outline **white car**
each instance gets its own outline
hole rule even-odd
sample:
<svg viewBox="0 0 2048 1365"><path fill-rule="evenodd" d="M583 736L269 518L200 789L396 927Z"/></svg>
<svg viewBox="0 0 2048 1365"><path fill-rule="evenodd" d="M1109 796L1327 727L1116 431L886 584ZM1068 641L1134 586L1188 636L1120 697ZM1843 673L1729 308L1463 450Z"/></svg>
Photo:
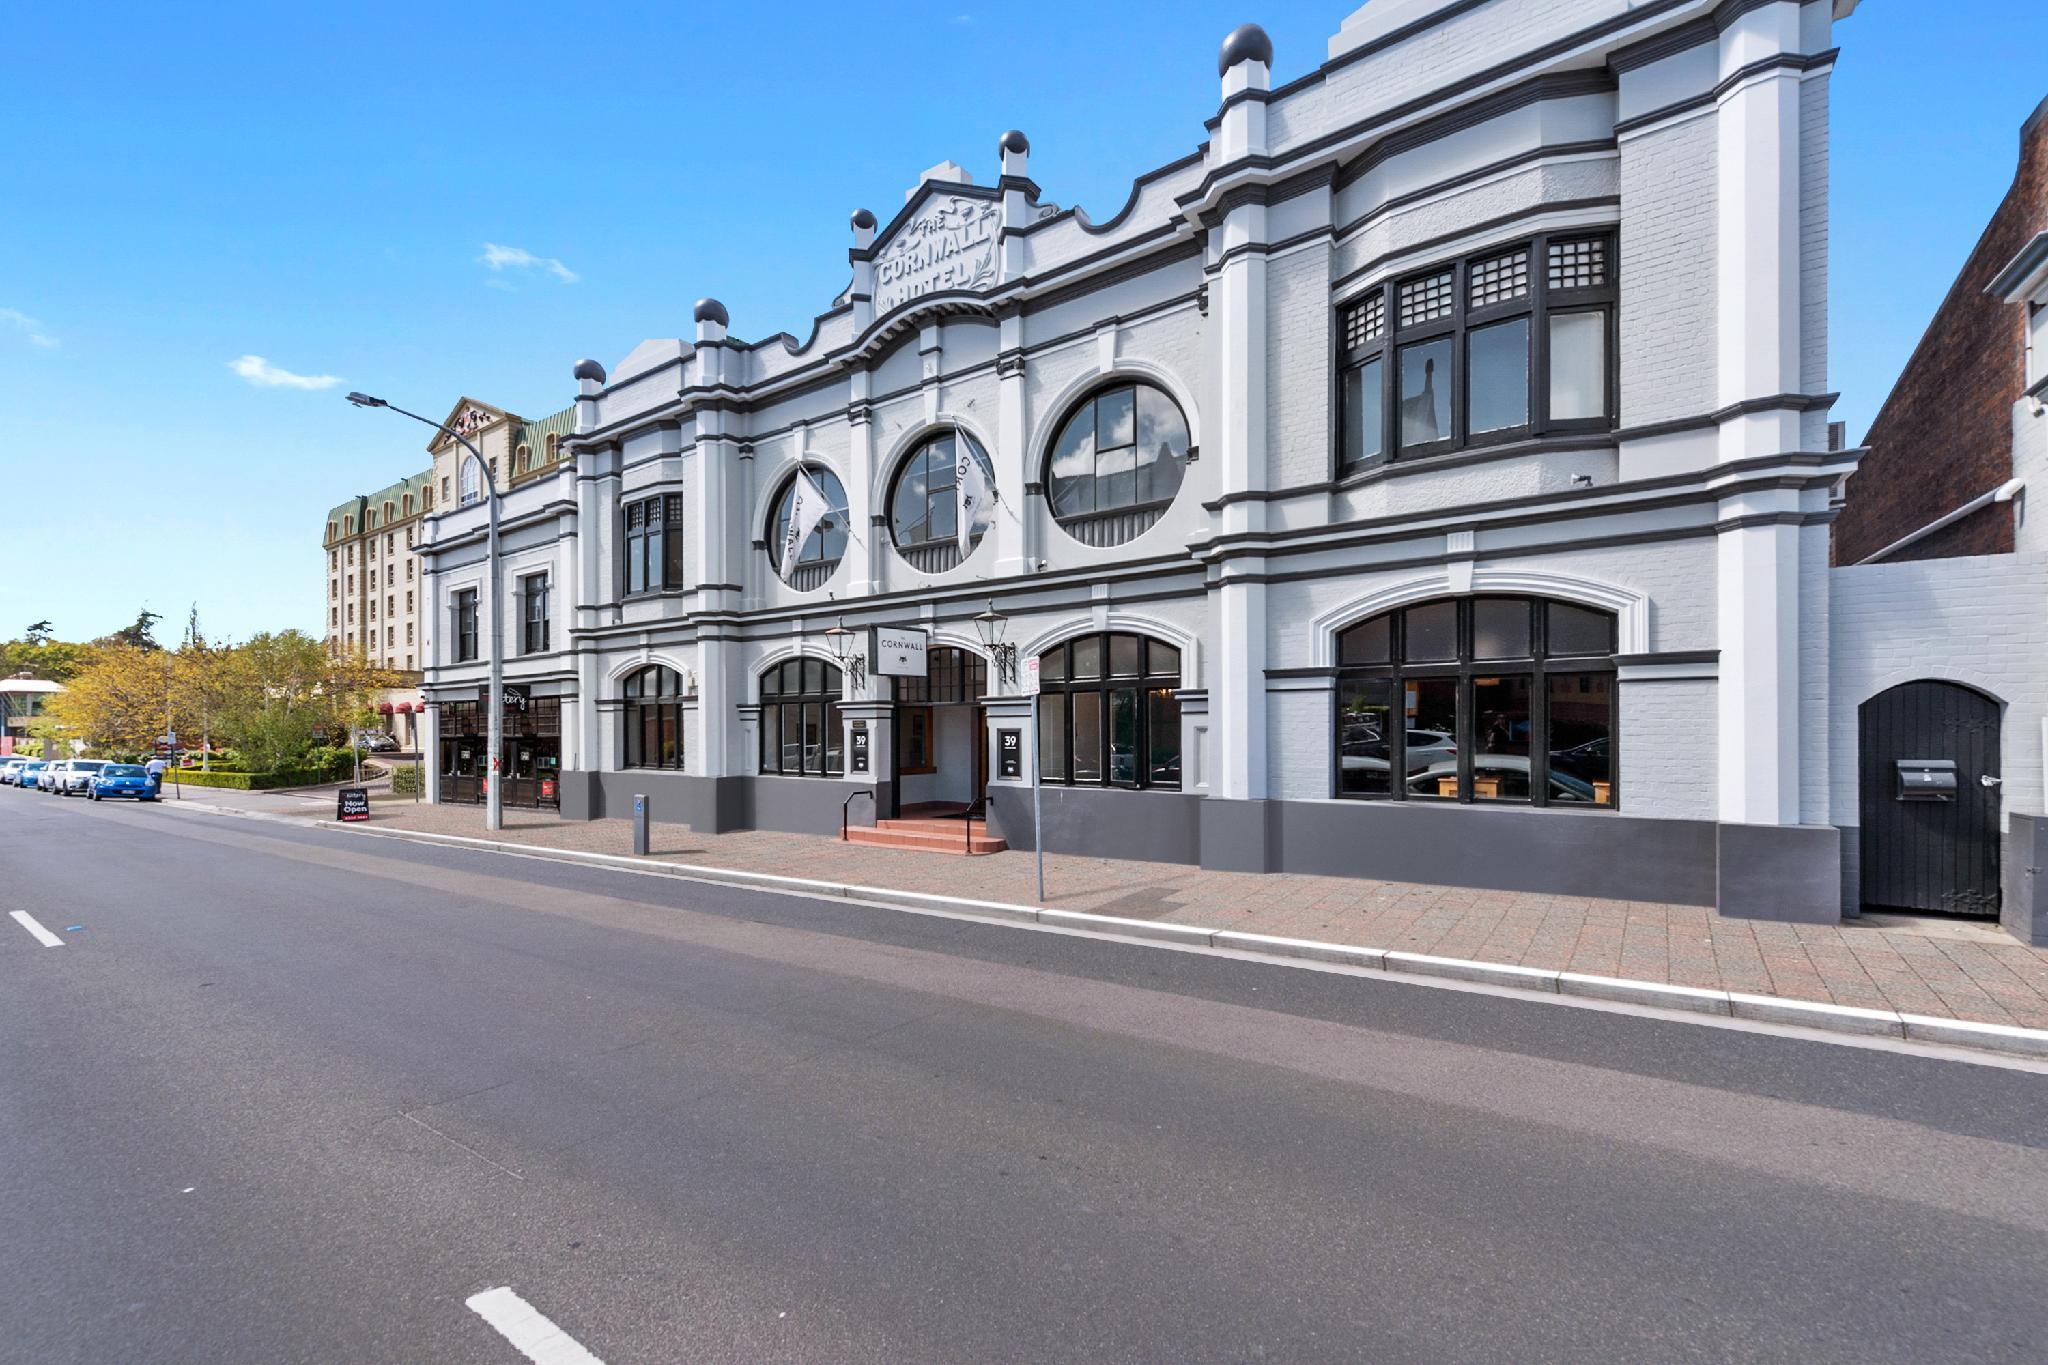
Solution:
<svg viewBox="0 0 2048 1365"><path fill-rule="evenodd" d="M63 772L68 766L69 760L48 761L40 770L36 779L36 789L45 792L54 792Z"/></svg>
<svg viewBox="0 0 2048 1365"><path fill-rule="evenodd" d="M13 785L18 782L21 770L29 760L25 757L13 757L0 762L0 785Z"/></svg>
<svg viewBox="0 0 2048 1365"><path fill-rule="evenodd" d="M89 795L92 778L106 765L101 760L70 760L60 766L62 770L54 781L53 788L59 796Z"/></svg>

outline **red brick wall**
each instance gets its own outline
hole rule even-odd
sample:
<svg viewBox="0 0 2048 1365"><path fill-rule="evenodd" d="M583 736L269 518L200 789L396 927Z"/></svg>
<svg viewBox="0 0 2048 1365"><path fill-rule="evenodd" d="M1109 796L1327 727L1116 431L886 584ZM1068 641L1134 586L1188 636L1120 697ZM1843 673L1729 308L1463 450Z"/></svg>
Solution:
<svg viewBox="0 0 2048 1365"><path fill-rule="evenodd" d="M2048 102L2044 104L2024 129L2016 177L1897 381L1865 439L1869 451L1848 485L1846 503L1833 526L1833 562L1852 564L2013 477L2011 407L2024 389L2024 310L1983 294L1986 285L2036 233L2048 228ZM2013 551L2012 507L2008 504L1989 507L1901 551L1895 559L1923 559Z"/></svg>

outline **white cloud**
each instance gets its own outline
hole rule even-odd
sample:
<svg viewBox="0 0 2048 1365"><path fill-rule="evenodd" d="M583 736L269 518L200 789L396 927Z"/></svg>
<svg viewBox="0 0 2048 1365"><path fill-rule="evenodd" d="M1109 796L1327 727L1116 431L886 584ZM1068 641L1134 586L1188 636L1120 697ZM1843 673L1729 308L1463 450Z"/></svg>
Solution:
<svg viewBox="0 0 2048 1365"><path fill-rule="evenodd" d="M536 256L525 249L485 242L484 253L478 260L494 273L503 271L509 268L522 270L537 269L551 274L563 284L576 283L581 277L562 263L559 259Z"/></svg>
<svg viewBox="0 0 2048 1365"><path fill-rule="evenodd" d="M23 334L30 344L41 349L57 349L61 342L42 331L43 323L13 308L0 307L0 323L4 323Z"/></svg>
<svg viewBox="0 0 2048 1365"><path fill-rule="evenodd" d="M339 377L330 375L309 376L296 374L273 365L261 356L249 354L228 362L228 367L253 386L264 388L290 388L304 390L326 390L343 382Z"/></svg>

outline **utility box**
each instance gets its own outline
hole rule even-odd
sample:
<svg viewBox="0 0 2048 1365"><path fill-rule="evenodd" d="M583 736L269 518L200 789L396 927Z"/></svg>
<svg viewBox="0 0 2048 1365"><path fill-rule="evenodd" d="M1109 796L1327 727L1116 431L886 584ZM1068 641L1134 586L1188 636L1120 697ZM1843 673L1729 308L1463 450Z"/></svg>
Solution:
<svg viewBox="0 0 2048 1365"><path fill-rule="evenodd" d="M1896 761L1897 783L1895 799L1899 801L1922 801L1949 802L1954 800L1958 789L1956 761L1941 759L1900 759Z"/></svg>

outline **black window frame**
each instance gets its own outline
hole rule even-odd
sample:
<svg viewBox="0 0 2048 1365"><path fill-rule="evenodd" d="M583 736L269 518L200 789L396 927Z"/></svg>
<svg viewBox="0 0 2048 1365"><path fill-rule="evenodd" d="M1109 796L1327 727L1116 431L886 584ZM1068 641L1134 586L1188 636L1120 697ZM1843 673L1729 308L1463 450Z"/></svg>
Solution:
<svg viewBox="0 0 2048 1365"><path fill-rule="evenodd" d="M687 749L685 738L684 682L677 670L653 663L628 675L622 682L620 768L686 771ZM654 761L648 761L646 735L651 720L656 738ZM661 751L667 736L674 736L674 762L667 761Z"/></svg>
<svg viewBox="0 0 2048 1365"><path fill-rule="evenodd" d="M837 663L807 654L785 660L760 674L759 771L762 775L836 778L844 775L845 756L839 738L843 675ZM798 769L792 770L782 767L785 750L783 742L784 713L793 708L798 712ZM802 741L804 726L815 718L821 723L818 765L812 767Z"/></svg>
<svg viewBox="0 0 2048 1365"><path fill-rule="evenodd" d="M684 515L683 496L679 491L658 492L623 503L620 510L621 554L619 576L621 597L628 599L681 590L684 585Z"/></svg>
<svg viewBox="0 0 2048 1365"><path fill-rule="evenodd" d="M455 661L459 663L474 662L478 658L479 592L474 587L455 591L453 601Z"/></svg>
<svg viewBox="0 0 2048 1365"><path fill-rule="evenodd" d="M1040 465L1040 486L1045 506L1054 523L1081 540L1072 527L1117 516L1148 519L1145 526L1124 537L1102 543L1111 545L1125 543L1151 526L1173 503L1185 486L1187 466L1199 458L1193 428L1182 405L1162 384L1139 377L1124 375L1108 378L1074 399L1061 414ZM1131 389L1134 468L1132 502L1102 506L1099 496L1087 510L1061 512L1056 504L1053 463L1068 432L1086 409L1100 432L1096 406L1102 398L1123 389ZM1139 392L1147 390L1154 392L1168 404L1179 421L1186 439L1184 452L1177 462L1179 478L1171 495L1163 499L1140 500L1136 497L1135 458L1138 425L1137 410ZM1101 481L1100 464L1103 449L1098 442L1093 451L1095 464L1090 476L1093 487L1099 490ZM1098 545L1096 540L1083 540L1088 545Z"/></svg>
<svg viewBox="0 0 2048 1365"><path fill-rule="evenodd" d="M550 575L544 572L521 576L520 582L522 654L529 655L549 652L551 631L550 610Z"/></svg>
<svg viewBox="0 0 2048 1365"><path fill-rule="evenodd" d="M1618 420L1618 249L1614 231L1579 229L1533 234L1390 277L1337 303L1332 334L1337 361L1332 393L1334 414L1332 464L1339 478L1391 463L1545 437L1615 430ZM1473 435L1470 431L1471 335L1487 327L1523 319L1528 325L1526 421ZM1550 317L1599 311L1604 317L1603 415L1561 420L1550 415L1551 377ZM1438 341L1448 341L1450 432L1437 441L1404 447L1401 443L1400 362L1403 349ZM1351 374L1379 361L1380 439L1378 451L1354 460L1346 457L1351 440L1346 393ZM1519 297L1475 306L1473 299L1473 268L1518 251L1526 253L1527 292ZM1602 284L1554 287L1550 282L1550 247L1578 243L1599 243L1605 272ZM1447 316L1401 325L1402 289L1450 273L1451 311ZM1378 334L1353 341L1352 313L1377 307L1382 321Z"/></svg>
<svg viewBox="0 0 2048 1365"><path fill-rule="evenodd" d="M1477 593L1408 603L1355 621L1335 632L1336 669L1332 697L1332 795L1340 799L1367 801L1401 800L1498 808L1521 807L1609 811L1620 810L1621 692L1616 676L1619 621L1613 612L1584 603L1529 594ZM1605 677L1609 696L1607 801L1558 801L1551 799L1550 678L1570 676ZM1474 684L1478 678L1529 677L1528 798L1475 796L1472 762L1476 754ZM1445 678L1455 683L1456 797L1408 791L1406 710L1403 702L1409 682ZM1389 727L1387 792L1346 791L1343 778L1346 685L1386 679L1393 714L1403 722ZM1528 653L1500 658L1477 658L1474 631L1476 607L1481 603L1516 602L1528 608ZM1455 607L1455 660L1407 660L1407 613L1446 605ZM1550 608L1555 605L1606 618L1608 644L1602 653L1555 652L1550 647ZM1386 622L1387 661L1365 663L1343 663L1345 636Z"/></svg>
<svg viewBox="0 0 2048 1365"><path fill-rule="evenodd" d="M1039 656L1041 678L1038 723L1041 736L1041 766L1046 731L1045 696L1054 695L1064 698L1059 708L1057 743L1064 758L1057 776L1040 775L1042 785L1118 788L1128 790L1182 790L1184 779L1156 780L1152 774L1152 695L1165 692L1172 703L1175 769L1185 775L1185 756L1179 726L1183 652L1177 644L1133 631L1096 631L1079 634L1047 649ZM1078 779L1073 771L1075 695L1091 693L1097 695L1099 779ZM1113 693L1134 691L1134 774L1128 781L1116 778L1112 759ZM1077 645L1093 641L1101 659L1098 678L1074 679L1070 672ZM1117 639L1136 640L1139 653L1138 672L1112 675L1115 644ZM1172 668L1155 667L1155 650L1171 652Z"/></svg>
<svg viewBox="0 0 2048 1365"><path fill-rule="evenodd" d="M888 486L885 506L892 544L899 554L944 546L957 546L957 532L940 535L929 534L920 539L905 538L897 512L897 503L903 484L920 462L928 461L935 448L944 441L966 442L981 464L991 490L996 486L993 465L980 441L958 425L932 431L919 441L898 463ZM941 492L957 518L957 444L956 454L946 461L945 481L942 485L928 481L924 492L925 512L923 523L928 529L931 524L931 513ZM972 554L993 525L992 517L981 531L971 535L968 554Z"/></svg>

